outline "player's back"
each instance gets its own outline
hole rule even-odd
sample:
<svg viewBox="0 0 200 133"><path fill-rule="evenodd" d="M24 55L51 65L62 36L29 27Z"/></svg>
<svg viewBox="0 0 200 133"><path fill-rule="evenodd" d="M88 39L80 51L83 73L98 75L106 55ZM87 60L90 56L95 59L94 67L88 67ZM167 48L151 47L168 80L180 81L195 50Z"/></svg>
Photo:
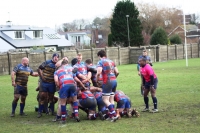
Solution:
<svg viewBox="0 0 200 133"><path fill-rule="evenodd" d="M81 98L83 99L90 98L95 98L95 97L89 90L85 90L87 91L83 91L81 94Z"/></svg>
<svg viewBox="0 0 200 133"><path fill-rule="evenodd" d="M104 82L107 82L107 80L115 80L116 78L115 73L114 75L115 63L113 61L107 58L103 58L103 60L102 58L98 65L100 65L102 68L102 74Z"/></svg>
<svg viewBox="0 0 200 133"><path fill-rule="evenodd" d="M117 102L123 99L127 99L128 97L124 94L118 91L119 92L115 92L114 99L116 102Z"/></svg>
<svg viewBox="0 0 200 133"><path fill-rule="evenodd" d="M85 63L83 62L79 62L81 63L76 63L73 67L78 69L78 73L82 74L86 76L87 74L87 67Z"/></svg>
<svg viewBox="0 0 200 133"><path fill-rule="evenodd" d="M73 68L71 66L67 65L60 68L60 69L55 72L55 73L58 77L60 85L60 87L63 87L67 84L74 84L75 82L73 76L74 78L73 73Z"/></svg>

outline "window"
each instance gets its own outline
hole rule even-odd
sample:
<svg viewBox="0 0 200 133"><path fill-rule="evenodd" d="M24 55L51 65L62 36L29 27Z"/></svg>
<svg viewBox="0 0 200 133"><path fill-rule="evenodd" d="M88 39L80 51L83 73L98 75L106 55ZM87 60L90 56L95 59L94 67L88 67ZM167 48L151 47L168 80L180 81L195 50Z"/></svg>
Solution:
<svg viewBox="0 0 200 133"><path fill-rule="evenodd" d="M15 39L24 39L24 31L16 31L14 32L15 36Z"/></svg>
<svg viewBox="0 0 200 133"><path fill-rule="evenodd" d="M33 37L36 38L42 38L42 31L33 31Z"/></svg>

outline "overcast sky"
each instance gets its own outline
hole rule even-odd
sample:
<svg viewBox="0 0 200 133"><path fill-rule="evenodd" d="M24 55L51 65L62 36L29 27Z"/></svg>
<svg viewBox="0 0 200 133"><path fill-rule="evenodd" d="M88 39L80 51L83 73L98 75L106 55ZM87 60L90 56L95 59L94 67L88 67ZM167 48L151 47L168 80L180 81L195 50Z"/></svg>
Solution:
<svg viewBox="0 0 200 133"><path fill-rule="evenodd" d="M74 20L75 19L82 19L82 18L90 20L98 16L99 17L109 16L112 12L112 11L118 0L0 0L1 4L0 5L0 25L4 25L6 21L10 18L11 21L15 24L24 25L41 26L45 26L54 28L55 26L65 22L70 22ZM183 0L143 0L143 2L148 2L150 3L154 2L154 3L162 6L177 7L184 7ZM200 12L197 6L200 5L200 1L198 0L185 0L185 8L184 8L187 13L195 13ZM140 0L134 0L135 3L142 1Z"/></svg>

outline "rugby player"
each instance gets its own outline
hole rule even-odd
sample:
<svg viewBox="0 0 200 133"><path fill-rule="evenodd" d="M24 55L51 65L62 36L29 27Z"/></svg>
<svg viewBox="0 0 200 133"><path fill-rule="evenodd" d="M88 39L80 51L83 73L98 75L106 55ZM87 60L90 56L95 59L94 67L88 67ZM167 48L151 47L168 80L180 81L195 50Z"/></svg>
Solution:
<svg viewBox="0 0 200 133"><path fill-rule="evenodd" d="M59 58L59 54L55 53L54 53L51 60L48 60L44 62L39 66L38 71L39 74L41 79L42 80L40 85L41 85L39 92L40 92L40 103L38 112L38 116L36 117L40 118L42 115L42 111L44 108L44 104L47 103L47 97L49 98L50 108L52 112L52 115L54 115L54 104L53 99L56 89L56 87L54 79L54 73L56 69L56 68L55 64L57 63Z"/></svg>
<svg viewBox="0 0 200 133"><path fill-rule="evenodd" d="M95 97L88 89L83 89L85 90L81 89L83 90L79 91L79 107L82 107L84 109L88 109L88 112L85 111L87 110L83 110L87 113L88 116L88 119L91 120L95 120L98 116L98 114L96 114L96 107L97 103Z"/></svg>
<svg viewBox="0 0 200 133"><path fill-rule="evenodd" d="M85 63L83 62L82 61L82 55L83 54L79 53L77 55L77 61L78 61L73 67L77 69L77 76L81 82L82 81L85 85L85 87L90 87L90 82L89 81L91 78L91 72L89 72L87 71L87 67ZM82 80L84 79L80 76L83 75L84 76L88 79L84 80Z"/></svg>
<svg viewBox="0 0 200 133"><path fill-rule="evenodd" d="M114 94L116 90L117 85L116 76L118 75L118 71L117 67L116 67L114 62L106 57L106 52L104 50L100 50L97 54L97 55L100 59L100 60L97 65L97 83L99 79L101 74L102 74L103 83L102 88L102 98L104 102L109 110L109 119L106 120L111 120L111 122L115 122L117 120L116 113L114 109Z"/></svg>
<svg viewBox="0 0 200 133"><path fill-rule="evenodd" d="M72 98L73 106L73 113L74 111L76 121L79 122L80 120L78 114L78 103L77 99L76 88L74 79L75 75L73 73L73 67L72 67L68 64L68 60L63 60L61 64L62 64L61 68L55 72L54 77L54 79L57 87L58 86L60 88L59 95L61 107L61 115L62 123L65 123L66 119L66 106L67 98L71 97Z"/></svg>
<svg viewBox="0 0 200 133"><path fill-rule="evenodd" d="M139 61L141 58L145 58L147 62L148 63L152 66L153 66L151 60L150 56L146 55L148 54L146 50L143 50L143 54L139 56L138 61L137 67L138 75L141 76L140 69ZM141 80L140 92L141 90L141 94L143 97L143 91L142 82ZM142 78L141 77L141 79L142 79Z"/></svg>
<svg viewBox="0 0 200 133"><path fill-rule="evenodd" d="M14 68L11 74L12 85L14 88L14 99L12 103L12 112L10 116L13 117L15 116L15 112L17 105L17 103L20 97L21 97L20 108L20 115L22 116L26 116L25 112L24 114L25 101L28 94L27 85L29 75L34 76L38 76L38 73L33 71L28 65L29 65L29 59L27 57L23 57L25 58L22 58L21 64L19 64L16 66Z"/></svg>
<svg viewBox="0 0 200 133"><path fill-rule="evenodd" d="M141 69L140 67L140 72L142 76L143 81L144 95L144 102L146 106L144 110L143 110L144 112L149 111L149 101L148 94L150 90L151 94L154 106L154 110L153 108L152 111L153 113L158 112L157 105L156 91L157 87L158 81L157 77L153 69L147 62L145 58L141 58L139 61L139 62Z"/></svg>
<svg viewBox="0 0 200 133"><path fill-rule="evenodd" d="M135 110L137 109L131 109L131 102L130 98L121 91L117 91L115 92L114 101L117 102L117 111L115 112L119 111L119 116L120 114L119 118L123 117L125 115L130 118L131 117L134 115L137 117L139 116L139 113Z"/></svg>

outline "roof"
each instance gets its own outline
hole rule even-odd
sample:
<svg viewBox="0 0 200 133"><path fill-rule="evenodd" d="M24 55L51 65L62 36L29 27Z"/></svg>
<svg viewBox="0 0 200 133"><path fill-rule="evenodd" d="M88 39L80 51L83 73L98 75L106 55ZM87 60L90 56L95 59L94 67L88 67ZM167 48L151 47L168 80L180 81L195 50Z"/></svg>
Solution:
<svg viewBox="0 0 200 133"><path fill-rule="evenodd" d="M197 30L199 28L195 25L186 25L186 32L194 30ZM176 27L173 31L168 34L169 37L174 31L175 31L179 28L181 28L184 32L185 28L184 30L184 25L180 25Z"/></svg>
<svg viewBox="0 0 200 133"><path fill-rule="evenodd" d="M16 48L28 47L39 46L41 45L46 46L56 46L61 47L68 46L72 46L71 42L62 37L58 34L53 29L46 27L31 27L27 25L13 25L9 27L10 26L4 25L0 25L0 38L12 46ZM20 30L25 31L25 39L12 39L7 32L11 32L11 35L13 31L17 31L15 30ZM42 30L43 32L43 38L41 39L33 39L29 37L26 33L26 31L28 32L33 31L36 30Z"/></svg>

